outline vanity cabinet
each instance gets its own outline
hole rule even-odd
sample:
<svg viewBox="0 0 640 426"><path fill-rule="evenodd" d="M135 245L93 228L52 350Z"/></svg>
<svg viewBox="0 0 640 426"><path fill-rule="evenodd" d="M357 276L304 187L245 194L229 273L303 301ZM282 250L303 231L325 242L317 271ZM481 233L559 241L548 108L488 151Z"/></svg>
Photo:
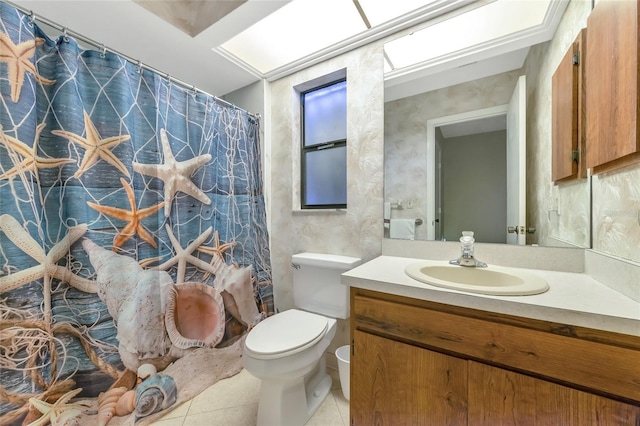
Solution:
<svg viewBox="0 0 640 426"><path fill-rule="evenodd" d="M586 30L583 29L566 53L552 77L552 180L557 183L586 177L584 117L584 71Z"/></svg>
<svg viewBox="0 0 640 426"><path fill-rule="evenodd" d="M350 387L350 403L354 425L399 425L403 424L422 425L467 425L467 381L466 360L364 332L356 331L353 340L357 342L358 358L351 361L353 375Z"/></svg>
<svg viewBox="0 0 640 426"><path fill-rule="evenodd" d="M598 0L587 21L585 85L586 97L586 166L593 169L593 174L640 162L639 107L638 101L639 89L638 66L639 10L638 1Z"/></svg>
<svg viewBox="0 0 640 426"><path fill-rule="evenodd" d="M640 425L640 338L631 336L447 305L351 287L351 323L352 339L350 400L352 425L497 425L501 424L544 425Z"/></svg>
<svg viewBox="0 0 640 426"><path fill-rule="evenodd" d="M640 420L640 409L636 406L575 389L538 378L477 362L469 361L469 405L468 424L476 426L493 426L502 424L519 425L637 425Z"/></svg>

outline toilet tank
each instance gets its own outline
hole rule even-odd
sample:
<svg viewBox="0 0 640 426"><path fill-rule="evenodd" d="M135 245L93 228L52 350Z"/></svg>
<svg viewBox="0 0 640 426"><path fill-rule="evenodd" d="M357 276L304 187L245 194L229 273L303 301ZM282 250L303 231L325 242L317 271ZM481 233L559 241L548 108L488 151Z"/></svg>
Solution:
<svg viewBox="0 0 640 426"><path fill-rule="evenodd" d="M292 256L293 276L293 289L294 303L298 308L330 317L345 319L349 317L349 292L348 286L342 284L340 275L360 264L362 260L359 258L328 254L312 253L300 253Z"/></svg>

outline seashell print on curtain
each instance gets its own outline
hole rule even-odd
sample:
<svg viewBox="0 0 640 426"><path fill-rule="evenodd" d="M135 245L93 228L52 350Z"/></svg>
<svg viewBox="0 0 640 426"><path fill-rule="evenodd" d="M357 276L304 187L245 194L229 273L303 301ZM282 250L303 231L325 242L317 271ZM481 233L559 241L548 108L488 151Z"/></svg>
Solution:
<svg viewBox="0 0 640 426"><path fill-rule="evenodd" d="M160 372L173 362L198 350L216 351L240 344L248 329L274 312L261 164L258 120L244 111L218 102L214 97L179 86L112 53L81 49L72 37L49 38L30 17L0 1L0 363L0 413L3 425L36 420L44 416L72 416L84 409L71 398L94 398L111 387L119 387L130 371L134 378L126 388L135 387L135 370L150 363Z"/></svg>

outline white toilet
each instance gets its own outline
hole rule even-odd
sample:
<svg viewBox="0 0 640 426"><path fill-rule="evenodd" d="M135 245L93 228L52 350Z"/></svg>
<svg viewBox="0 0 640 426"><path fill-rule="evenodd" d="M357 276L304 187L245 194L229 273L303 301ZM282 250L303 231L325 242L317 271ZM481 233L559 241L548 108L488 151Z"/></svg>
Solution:
<svg viewBox="0 0 640 426"><path fill-rule="evenodd" d="M253 375L261 380L257 426L272 426L303 425L312 416L331 389L331 379L326 371L324 354L336 332L336 318L345 319L349 317L349 296L348 287L340 283L340 275L358 265L362 259L337 255L310 253L292 255L294 304L301 309L291 309L272 316L257 324L247 335L243 355L243 366Z"/></svg>

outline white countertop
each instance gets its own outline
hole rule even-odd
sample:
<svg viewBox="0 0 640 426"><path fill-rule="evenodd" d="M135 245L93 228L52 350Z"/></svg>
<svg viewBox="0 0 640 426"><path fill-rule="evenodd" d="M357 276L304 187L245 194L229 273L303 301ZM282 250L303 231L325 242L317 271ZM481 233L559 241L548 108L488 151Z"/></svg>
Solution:
<svg viewBox="0 0 640 426"><path fill-rule="evenodd" d="M413 279L406 275L404 271L407 265L424 259L387 256L382 255L343 274L341 281L349 286L457 306L559 323L640 336L640 303L612 289L583 273L561 272L536 269L520 269L539 276L548 282L550 289L544 293L525 296L496 296L468 293L432 286Z"/></svg>

